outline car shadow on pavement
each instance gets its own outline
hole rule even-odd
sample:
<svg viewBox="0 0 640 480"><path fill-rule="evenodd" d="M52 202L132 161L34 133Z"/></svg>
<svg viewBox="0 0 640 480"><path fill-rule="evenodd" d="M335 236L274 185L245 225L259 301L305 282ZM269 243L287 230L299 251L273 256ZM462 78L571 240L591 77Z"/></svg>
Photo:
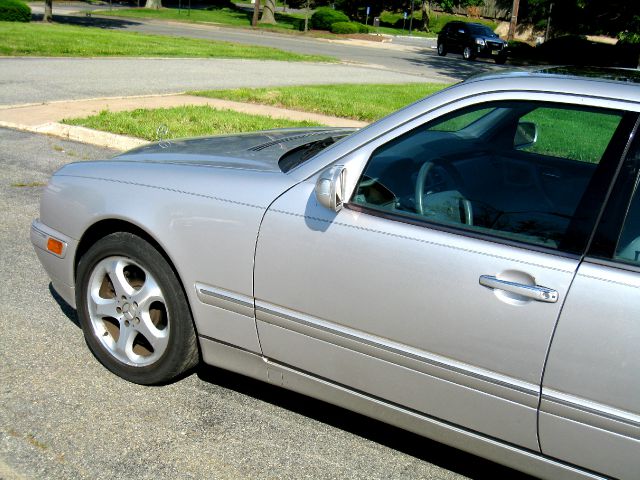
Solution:
<svg viewBox="0 0 640 480"><path fill-rule="evenodd" d="M512 480L528 480L534 478L529 476L476 456L407 431L313 398L225 370L203 364L197 368L197 375L202 381L219 386L296 413L364 438L472 479L485 480L500 478L508 478Z"/></svg>
<svg viewBox="0 0 640 480"><path fill-rule="evenodd" d="M81 328L80 325L76 310L72 307L57 293L53 287L52 283L49 283L49 290L52 297L56 302L59 305L60 309L69 320L75 325L79 328Z"/></svg>
<svg viewBox="0 0 640 480"><path fill-rule="evenodd" d="M493 480L497 478L508 478L512 480L533 480L530 476L521 473L479 457L365 416L328 403L229 371L201 363L194 371L201 381L235 392L318 421L427 462L475 480ZM76 327L81 328L76 311L56 291L49 282L49 291L63 313ZM181 375L170 383L175 383L193 374L193 369Z"/></svg>
<svg viewBox="0 0 640 480"><path fill-rule="evenodd" d="M98 28L107 29L124 29L128 26L139 25L142 23L136 21L126 20L118 18L111 18L87 16L84 17L72 15L58 15L54 14L53 19L54 23L60 24ZM32 21L42 21L43 15L41 14L32 14Z"/></svg>
<svg viewBox="0 0 640 480"><path fill-rule="evenodd" d="M467 61L463 59L461 55L454 54L450 54L446 57L442 57L438 56L435 50L425 49L417 51L418 55L412 58L398 58L398 60L403 60L408 62L415 66L422 67L431 72L455 78L466 79L474 75L514 68L513 66L505 65L496 65L493 60L483 58L472 61Z"/></svg>

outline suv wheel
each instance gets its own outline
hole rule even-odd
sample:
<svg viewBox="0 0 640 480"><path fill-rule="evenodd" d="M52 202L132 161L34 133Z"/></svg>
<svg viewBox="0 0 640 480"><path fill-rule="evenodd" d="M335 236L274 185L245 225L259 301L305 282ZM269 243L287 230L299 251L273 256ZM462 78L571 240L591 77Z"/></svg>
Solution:
<svg viewBox="0 0 640 480"><path fill-rule="evenodd" d="M475 54L472 48L468 46L465 46L463 52L463 58L470 61L474 59L475 58Z"/></svg>
<svg viewBox="0 0 640 480"><path fill-rule="evenodd" d="M437 51L439 56L446 56L447 52L444 43L438 43L437 47Z"/></svg>

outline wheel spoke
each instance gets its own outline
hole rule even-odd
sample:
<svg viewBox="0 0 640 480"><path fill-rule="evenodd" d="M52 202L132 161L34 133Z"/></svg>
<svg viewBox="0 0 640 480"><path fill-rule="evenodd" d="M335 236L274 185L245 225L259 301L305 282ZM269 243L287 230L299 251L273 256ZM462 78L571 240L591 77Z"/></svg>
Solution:
<svg viewBox="0 0 640 480"><path fill-rule="evenodd" d="M120 334L118 339L114 348L115 352L122 356L131 360L134 355L132 351L133 342L137 333L133 328L126 326L123 321L120 325Z"/></svg>
<svg viewBox="0 0 640 480"><path fill-rule="evenodd" d="M98 317L102 318L107 317L111 317L115 319L119 319L119 312L116 311L117 305L117 300L114 298L110 298L108 299L100 297L97 291L93 290L91 293L90 299L92 303L92 309Z"/></svg>
<svg viewBox="0 0 640 480"><path fill-rule="evenodd" d="M124 273L124 269L129 263L124 259L115 259L107 267L107 273L117 296L121 297L125 295L131 295L134 291L133 287L129 283L126 278Z"/></svg>

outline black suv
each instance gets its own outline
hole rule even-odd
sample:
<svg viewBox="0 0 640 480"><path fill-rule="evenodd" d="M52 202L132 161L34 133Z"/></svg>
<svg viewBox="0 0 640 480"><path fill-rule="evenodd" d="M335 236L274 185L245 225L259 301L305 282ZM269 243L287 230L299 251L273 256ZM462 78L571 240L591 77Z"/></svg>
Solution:
<svg viewBox="0 0 640 480"><path fill-rule="evenodd" d="M446 24L439 34L437 42L437 48L439 56L444 56L449 52L461 52L465 60L472 60L478 56L494 58L496 63L501 64L505 63L507 56L506 48L508 44L503 40L488 27L479 23L469 23L458 21L454 21Z"/></svg>

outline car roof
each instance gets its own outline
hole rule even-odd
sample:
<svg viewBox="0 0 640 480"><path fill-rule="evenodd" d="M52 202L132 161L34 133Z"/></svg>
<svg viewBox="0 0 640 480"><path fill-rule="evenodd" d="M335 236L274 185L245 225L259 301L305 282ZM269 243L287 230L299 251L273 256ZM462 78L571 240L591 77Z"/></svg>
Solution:
<svg viewBox="0 0 640 480"><path fill-rule="evenodd" d="M507 80L511 88L563 93L592 96L635 102L640 102L640 70L617 68L560 66L523 70L509 70L482 74L471 77L461 83L471 85L477 82L495 81L503 84Z"/></svg>
<svg viewBox="0 0 640 480"><path fill-rule="evenodd" d="M395 129L399 126L435 112L440 116L443 107L448 109L460 101L466 105L479 97L485 98L477 102L507 99L526 99L598 106L620 110L640 111L640 85L636 79L640 72L632 70L591 68L583 69L568 67L537 67L537 69L506 70L478 75L439 91L412 104L374 123L327 152L339 157ZM317 171L317 164L312 161L301 167L298 173L303 177ZM322 152L317 158L320 163L325 162Z"/></svg>
<svg viewBox="0 0 640 480"><path fill-rule="evenodd" d="M456 21L451 21L446 24L447 26L450 25L454 25L459 24L463 25L482 26L488 26L478 22L468 22L461 20L454 20Z"/></svg>

